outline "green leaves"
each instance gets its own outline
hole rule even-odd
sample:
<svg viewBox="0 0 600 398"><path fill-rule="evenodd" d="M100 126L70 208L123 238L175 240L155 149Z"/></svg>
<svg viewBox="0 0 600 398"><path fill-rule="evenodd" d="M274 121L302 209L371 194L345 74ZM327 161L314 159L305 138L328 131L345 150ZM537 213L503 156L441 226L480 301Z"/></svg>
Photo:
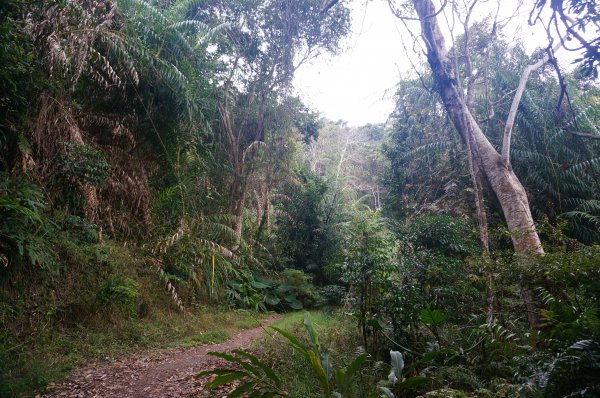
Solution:
<svg viewBox="0 0 600 398"><path fill-rule="evenodd" d="M353 383L355 379L356 374L364 364L369 357L368 353L363 353L355 358L346 368L342 368L335 370L334 375L335 384L336 390L340 395L341 397L349 395L353 389Z"/></svg>
<svg viewBox="0 0 600 398"><path fill-rule="evenodd" d="M135 60L135 66L128 69L139 69L150 68L145 74L157 74L161 79L163 84L176 94L172 99L181 106L191 120L197 116L198 111L199 89L197 76L203 74L204 70L199 69L207 55L203 45L229 25L218 24L214 27L203 21L196 19L184 19L196 5L188 1L174 1L164 8L150 2L141 0L118 0L119 9L127 21L125 40L113 40L112 47L121 47L116 53L124 60ZM134 65L131 61L127 65Z"/></svg>
<svg viewBox="0 0 600 398"><path fill-rule="evenodd" d="M301 302L294 297L286 296L286 301L290 307L291 308L295 310L299 310L303 308L303 306Z"/></svg>
<svg viewBox="0 0 600 398"><path fill-rule="evenodd" d="M258 367L264 371L268 378L275 382L278 387L282 386L281 380L277 374L266 364L257 359L256 357L244 351L240 350L234 350L233 352L244 358L249 359L252 364Z"/></svg>
<svg viewBox="0 0 600 398"><path fill-rule="evenodd" d="M304 324L312 347L309 348L300 342L298 338L287 332L276 327L271 327L288 340L293 349L302 355L311 367L318 381L326 396L330 396L331 390L329 380L331 376L331 364L327 353L323 354L320 351L320 346L318 340L318 336L307 313L304 317Z"/></svg>
<svg viewBox="0 0 600 398"><path fill-rule="evenodd" d="M269 288L270 286L271 288L271 284L263 282L264 281L253 280L255 281L251 281L250 283L252 286L253 287L260 290Z"/></svg>
<svg viewBox="0 0 600 398"><path fill-rule="evenodd" d="M380 386L379 389L383 394L384 397L387 398L395 398L395 396L393 392L388 388L386 387Z"/></svg>
<svg viewBox="0 0 600 398"><path fill-rule="evenodd" d="M116 302L122 304L130 313L135 314L136 310L136 300L139 295L139 285L135 280L116 274L110 276L101 286L96 296L99 301L107 304Z"/></svg>
<svg viewBox="0 0 600 398"><path fill-rule="evenodd" d="M282 382L280 378L269 365L261 361L254 355L242 350L232 350L232 354L217 352L210 352L207 354L226 360L238 368L236 369L217 369L200 372L196 377L202 377L212 375L217 375L214 379L206 383L206 387L214 389L227 384L238 381L243 382L228 394L228 398L236 398L246 394L250 397L275 397L288 396L287 392L282 389Z"/></svg>
<svg viewBox="0 0 600 398"><path fill-rule="evenodd" d="M102 186L108 180L110 173L110 165L102 152L88 145L71 142L64 142L65 149L66 154L58 159L61 174L74 181L95 186Z"/></svg>
<svg viewBox="0 0 600 398"><path fill-rule="evenodd" d="M321 352L318 335L307 312L303 320L310 346L306 346L295 336L288 332L277 327L270 327L287 340L292 348L299 353L313 371L316 381L321 388L325 397L334 397L338 398L349 397L354 390L357 374L369 357L366 353L359 354L346 368L334 369L329 352ZM269 365L261 361L255 356L245 351L235 349L232 354L211 352L209 354L223 359L235 365L235 369L219 369L202 372L197 376L216 375L215 379L207 383L207 387L214 388L235 381L242 381L241 385L234 390L228 397L238 397L244 393L250 393L248 397L279 396L284 396L288 394L282 389L282 381ZM396 356L394 363L396 371L401 376L403 365L400 353L400 359Z"/></svg>
<svg viewBox="0 0 600 398"><path fill-rule="evenodd" d="M347 396L352 392L356 374L360 369L369 357L369 355L365 353L359 355L345 368L334 369L328 352L321 352L321 346L319 342L318 335L311 321L308 313L306 313L303 321L311 347L307 347L302 344L299 339L287 332L275 327L271 327L288 340L291 346L304 357L311 367L325 396L343 397Z"/></svg>
<svg viewBox="0 0 600 398"><path fill-rule="evenodd" d="M240 379L247 375L243 372L239 371L229 371L229 372L218 375L215 379L207 383L206 386L209 388L216 388L224 384L227 384ZM197 375L200 376L210 374L211 371L206 371L210 373L206 373L202 372Z"/></svg>
<svg viewBox="0 0 600 398"><path fill-rule="evenodd" d="M421 322L433 333L437 340L440 347L442 344L441 337L439 333L438 326L442 324L446 319L446 315L441 311L436 309L432 310L429 304L427 307L421 310Z"/></svg>
<svg viewBox="0 0 600 398"><path fill-rule="evenodd" d="M318 335L314 329L308 313L305 313L303 322L308 334L309 339L313 346L313 350L315 353L319 353L320 349L320 347L318 339Z"/></svg>
<svg viewBox="0 0 600 398"><path fill-rule="evenodd" d="M405 379L403 373L405 366L403 355L397 351L390 350L390 361L391 369L389 375L388 374L387 386L379 386L377 390L382 393L381 397L386 398L395 398L396 396L394 392L403 392L414 389L422 385L431 381L431 378L422 376L413 376Z"/></svg>
<svg viewBox="0 0 600 398"><path fill-rule="evenodd" d="M320 386L322 389L326 397L329 397L331 394L331 389L328 378L322 363L317 353L313 351L307 351L306 356L316 376Z"/></svg>
<svg viewBox="0 0 600 398"><path fill-rule="evenodd" d="M437 326L443 323L446 319L446 315L441 311L436 309L434 310L431 309L429 305L427 307L421 310L421 320L425 325L432 326Z"/></svg>
<svg viewBox="0 0 600 398"><path fill-rule="evenodd" d="M305 306L300 299L305 299L310 303L311 293L316 291L313 285L309 281L301 280L305 283L293 283L297 281L287 279L288 270L284 270L283 275L286 279L285 283L281 283L270 280L257 277L252 277L253 279L237 282L231 282L225 293L230 300L232 304L244 308L251 308L265 311L269 309L282 310L299 310ZM304 277L309 277L301 271L293 270L299 273Z"/></svg>
<svg viewBox="0 0 600 398"><path fill-rule="evenodd" d="M267 293L266 297L265 295L265 301L268 305L273 306L274 306L278 305L281 301L278 297L270 293Z"/></svg>
<svg viewBox="0 0 600 398"><path fill-rule="evenodd" d="M6 267L21 264L39 266L53 273L58 273L58 264L54 258L54 253L49 239L55 230L55 224L45 216L46 206L44 202L44 195L38 186L24 178L10 179L5 173L0 173L0 266Z"/></svg>

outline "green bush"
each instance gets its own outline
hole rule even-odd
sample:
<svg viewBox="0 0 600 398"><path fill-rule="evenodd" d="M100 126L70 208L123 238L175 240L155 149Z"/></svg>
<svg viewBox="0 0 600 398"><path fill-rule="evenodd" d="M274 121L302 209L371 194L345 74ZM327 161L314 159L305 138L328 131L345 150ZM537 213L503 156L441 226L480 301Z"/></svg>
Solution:
<svg viewBox="0 0 600 398"><path fill-rule="evenodd" d="M105 183L109 176L110 170L110 166L102 152L88 145L71 142L64 142L63 144L66 148L67 154L58 158L58 162L59 170L61 175L78 182L97 186L101 186Z"/></svg>
<svg viewBox="0 0 600 398"><path fill-rule="evenodd" d="M137 282L130 278L119 275L111 275L102 285L96 297L101 303L108 304L118 303L128 310L132 315L136 313L136 301L139 295L139 285Z"/></svg>
<svg viewBox="0 0 600 398"><path fill-rule="evenodd" d="M573 344L564 351L558 354L553 362L551 363L550 370L547 375L543 380L543 384L545 396L550 398L571 396L590 397L596 397L600 396L600 343L590 340L583 340Z"/></svg>
<svg viewBox="0 0 600 398"><path fill-rule="evenodd" d="M225 292L225 296L234 307L265 311L270 310L277 310L281 311L292 310L297 310L314 305L318 299L318 292L316 288L310 281L310 276L299 270L287 269L282 272L283 282L278 282L268 279L258 277L242 281L235 281L229 282Z"/></svg>
<svg viewBox="0 0 600 398"><path fill-rule="evenodd" d="M295 269L284 269L281 274L285 282L281 286L287 286L291 287L293 292L304 307L311 307L316 303L319 297L319 293L315 286L312 284L311 277L302 271Z"/></svg>
<svg viewBox="0 0 600 398"><path fill-rule="evenodd" d="M45 198L40 188L35 184L24 178L10 179L6 173L0 173L0 266L5 267L17 263L37 265L54 273L58 273L58 265L54 258L53 250L49 241L55 229L55 225L45 216L46 206L44 202Z"/></svg>
<svg viewBox="0 0 600 398"><path fill-rule="evenodd" d="M401 235L405 241L411 244L415 250L420 250L424 249L431 250L450 256L458 256L462 257L477 253L477 243L475 237L475 228L464 218L441 214L428 214L416 217L405 227L401 231Z"/></svg>
<svg viewBox="0 0 600 398"><path fill-rule="evenodd" d="M84 218L74 215L64 215L63 227L69 236L69 239L75 242L87 244L93 244L98 243L99 240L98 225L88 223Z"/></svg>
<svg viewBox="0 0 600 398"><path fill-rule="evenodd" d="M561 251L552 253L548 253L526 271L528 278L532 280L537 294L544 304L541 314L544 330L543 337L547 339L547 343L557 348L564 349L573 343L582 339L589 339L600 340L600 246L588 246L572 252Z"/></svg>
<svg viewBox="0 0 600 398"><path fill-rule="evenodd" d="M326 306L333 307L340 306L347 293L347 291L345 287L338 285L327 285L319 288L319 297L318 306Z"/></svg>

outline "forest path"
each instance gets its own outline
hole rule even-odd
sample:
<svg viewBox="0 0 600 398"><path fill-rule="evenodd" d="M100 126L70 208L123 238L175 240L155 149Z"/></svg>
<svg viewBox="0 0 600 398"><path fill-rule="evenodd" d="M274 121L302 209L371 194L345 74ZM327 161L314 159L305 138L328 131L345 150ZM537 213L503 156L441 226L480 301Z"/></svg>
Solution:
<svg viewBox="0 0 600 398"><path fill-rule="evenodd" d="M225 360L208 355L212 351L228 352L238 348L248 348L251 342L257 339L276 318L264 319L259 327L239 331L237 335L222 343L183 349L179 348L138 355L134 357L114 361L110 364L89 367L78 370L68 379L58 385L44 397L110 398L147 398L180 397L217 397L226 396L224 392L213 391L202 388L208 378L196 379L197 372L225 365Z"/></svg>

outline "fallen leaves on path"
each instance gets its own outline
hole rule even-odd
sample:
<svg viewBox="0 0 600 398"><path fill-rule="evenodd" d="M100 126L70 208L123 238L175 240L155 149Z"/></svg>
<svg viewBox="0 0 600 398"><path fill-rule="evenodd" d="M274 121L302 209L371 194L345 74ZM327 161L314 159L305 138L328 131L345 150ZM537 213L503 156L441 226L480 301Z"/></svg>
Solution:
<svg viewBox="0 0 600 398"><path fill-rule="evenodd" d="M198 378L194 377L201 371L229 365L223 360L207 354L211 351L220 351L227 352L237 348L248 348L251 342L257 338L274 319L271 318L263 322L262 326L252 329L242 330L230 340L219 344L211 344L193 348L168 350L127 359L117 360L107 365L99 365L78 370L67 380L55 386L49 386L49 393L43 396L49 398L155 398L180 397L223 397L228 393L224 390L207 390L203 387L210 377Z"/></svg>

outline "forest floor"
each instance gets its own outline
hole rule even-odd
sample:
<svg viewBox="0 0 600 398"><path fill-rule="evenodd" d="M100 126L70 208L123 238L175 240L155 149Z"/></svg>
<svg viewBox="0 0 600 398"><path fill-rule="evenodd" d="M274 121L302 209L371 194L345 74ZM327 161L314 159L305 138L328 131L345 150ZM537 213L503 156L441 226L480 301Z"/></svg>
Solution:
<svg viewBox="0 0 600 398"><path fill-rule="evenodd" d="M75 371L70 378L54 386L49 386L50 392L43 397L80 397L143 398L166 397L207 397L226 396L226 391L205 390L203 386L209 377L195 378L199 372L225 365L225 361L207 354L212 351L227 352L237 348L249 348L251 343L267 331L266 327L275 321L277 317L271 317L261 321L260 327L242 330L230 339L218 344L210 344L192 348L180 348L142 353L107 364L86 367Z"/></svg>

